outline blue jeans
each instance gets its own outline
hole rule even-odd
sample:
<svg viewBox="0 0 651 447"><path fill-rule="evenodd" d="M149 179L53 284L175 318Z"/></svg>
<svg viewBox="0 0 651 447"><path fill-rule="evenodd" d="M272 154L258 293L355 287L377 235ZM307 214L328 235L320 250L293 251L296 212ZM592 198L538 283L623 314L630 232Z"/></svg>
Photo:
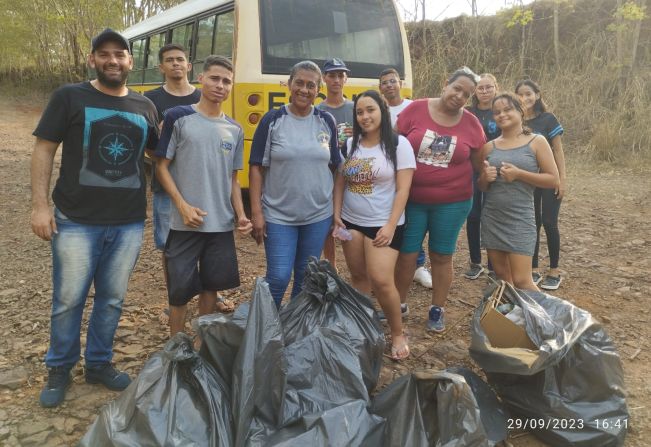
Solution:
<svg viewBox="0 0 651 447"><path fill-rule="evenodd" d="M293 272L294 280L291 296L292 299L301 291L307 263L311 256L319 258L332 223L332 216L321 221L310 224L297 226L271 223L267 222L266 227L267 236L264 241L267 267L265 280L268 282L271 295L279 308Z"/></svg>
<svg viewBox="0 0 651 447"><path fill-rule="evenodd" d="M153 194L153 230L155 247L159 250L163 251L170 231L170 215L172 204L170 196L164 191L155 191Z"/></svg>
<svg viewBox="0 0 651 447"><path fill-rule="evenodd" d="M129 278L137 260L142 242L144 222L119 225L93 225L74 223L55 208L55 216L58 233L52 237L53 273L53 289L50 340L50 344L45 360L47 367L73 367L80 358L80 335L82 316L90 285L94 282L95 296L89 321L85 354L85 365L92 367L111 361L113 340L120 316Z"/></svg>

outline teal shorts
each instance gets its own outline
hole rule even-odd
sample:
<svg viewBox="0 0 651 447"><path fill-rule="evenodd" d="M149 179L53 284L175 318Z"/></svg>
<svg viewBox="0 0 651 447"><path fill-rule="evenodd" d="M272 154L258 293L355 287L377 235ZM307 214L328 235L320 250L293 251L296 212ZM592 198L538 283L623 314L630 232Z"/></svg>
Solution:
<svg viewBox="0 0 651 447"><path fill-rule="evenodd" d="M426 234L429 233L429 251L443 255L450 255L455 253L458 236L472 206L472 198L466 201L442 204L421 204L408 202L405 210L407 222L400 251L404 253L416 253L420 250Z"/></svg>

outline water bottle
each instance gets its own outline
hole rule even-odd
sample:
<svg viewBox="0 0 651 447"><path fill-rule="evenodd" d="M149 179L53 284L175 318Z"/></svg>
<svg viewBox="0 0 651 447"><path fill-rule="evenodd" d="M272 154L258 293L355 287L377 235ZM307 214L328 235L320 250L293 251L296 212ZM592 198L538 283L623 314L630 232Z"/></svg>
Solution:
<svg viewBox="0 0 651 447"><path fill-rule="evenodd" d="M337 227L333 232L333 237L342 241L347 241L352 240L352 235L346 228L342 227Z"/></svg>

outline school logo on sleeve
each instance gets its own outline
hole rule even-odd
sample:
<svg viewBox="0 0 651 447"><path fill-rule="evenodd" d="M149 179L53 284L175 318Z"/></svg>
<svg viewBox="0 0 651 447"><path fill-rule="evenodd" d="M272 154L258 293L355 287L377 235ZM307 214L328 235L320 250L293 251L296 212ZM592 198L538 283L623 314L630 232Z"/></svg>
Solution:
<svg viewBox="0 0 651 447"><path fill-rule="evenodd" d="M85 117L82 165L79 176L80 185L103 187L114 187L138 189L141 185L139 161L143 151L148 127L144 117L133 113L88 107L85 110Z"/></svg>
<svg viewBox="0 0 651 447"><path fill-rule="evenodd" d="M317 140L321 147L329 151L330 149L329 144L330 146L330 135L326 132L319 132L317 135Z"/></svg>
<svg viewBox="0 0 651 447"><path fill-rule="evenodd" d="M234 149L234 145L232 141L224 140L222 140L221 143L221 149L224 154L228 154L229 153Z"/></svg>
<svg viewBox="0 0 651 447"><path fill-rule="evenodd" d="M427 130L420 145L417 157L418 162L429 165L447 168L454 154L456 148L457 136L442 136L431 130Z"/></svg>

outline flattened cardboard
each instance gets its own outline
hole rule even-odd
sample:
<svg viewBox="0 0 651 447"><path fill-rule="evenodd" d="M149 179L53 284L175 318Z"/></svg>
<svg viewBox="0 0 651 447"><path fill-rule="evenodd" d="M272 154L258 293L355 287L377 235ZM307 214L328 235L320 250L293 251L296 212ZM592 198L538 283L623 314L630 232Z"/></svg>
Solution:
<svg viewBox="0 0 651 447"><path fill-rule="evenodd" d="M504 285L497 288L493 295L489 300L480 319L480 323L492 346L498 348L523 348L533 350L539 349L533 343L527 334L525 329L511 321L495 309L501 302Z"/></svg>

